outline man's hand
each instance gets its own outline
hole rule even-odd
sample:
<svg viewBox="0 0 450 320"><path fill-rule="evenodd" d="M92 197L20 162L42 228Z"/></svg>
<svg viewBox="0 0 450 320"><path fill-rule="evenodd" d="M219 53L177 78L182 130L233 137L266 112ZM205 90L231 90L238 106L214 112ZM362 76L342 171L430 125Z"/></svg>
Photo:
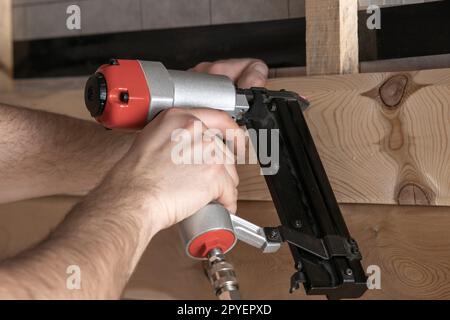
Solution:
<svg viewBox="0 0 450 320"><path fill-rule="evenodd" d="M171 139L171 134L177 129L186 129L197 143L202 143L204 149L209 148L208 144L221 144L217 147L223 151L222 157L227 158L234 157L218 138L208 142L201 142L204 131L209 128L218 129L225 137L225 130L230 129L238 130L238 135L243 135L242 131L234 121L224 112L211 109L172 109L164 112L154 119L138 136L128 155L119 163L115 171L123 171L122 181L128 185L139 185L148 196L148 201L154 207L158 208L157 213L152 219L157 231L168 227L191 215L215 199L232 213L236 211L238 177L235 166L230 164L174 164L170 154L175 144ZM231 59L212 62L203 62L190 70L194 71L227 76L242 88L264 86L267 80L268 68L262 60L252 59ZM196 121L201 122L202 132L194 133L194 125Z"/></svg>
<svg viewBox="0 0 450 320"><path fill-rule="evenodd" d="M171 138L175 129L183 129L192 136L194 142L202 145L203 149L218 150L217 159L231 159L233 155L219 138L210 135L206 142L203 138L206 128L217 128L223 132L227 129L241 130L225 112L209 109L178 109L174 108L161 113L138 135L128 151L106 175L102 182L71 210L64 221L47 240L31 250L0 264L0 298L32 298L37 299L60 298L118 298L146 247L155 233L176 223L192 214L215 199L232 212L236 211L238 177L234 164L221 163L175 164L172 160L172 151L175 143ZM71 265L77 265L82 273L82 289L70 291L66 286L66 268ZM46 270L43 276L35 276L34 270ZM186 150L193 145L185 139Z"/></svg>
<svg viewBox="0 0 450 320"><path fill-rule="evenodd" d="M148 201L151 206L158 208L157 213L152 219L157 231L168 227L184 219L197 211L213 200L216 200L232 213L236 212L238 176L234 164L211 164L174 164L170 156L175 144L170 138L175 129L184 129L188 131L196 144L201 142L203 149L211 148L207 144L215 144L218 150L222 150L223 155L215 155L221 159L229 159L233 156L220 139L213 139L208 142L202 142L204 131L209 128L220 130L224 138L227 129L235 129L237 135L245 135L239 127L225 112L211 109L170 109L157 116L138 136L128 154L118 165L115 171L124 171L121 180L127 185L137 185L141 187L144 194L148 194ZM232 59L219 61L213 63L205 62L198 64L192 71L214 74L226 75L242 88L257 86L264 86L267 79L268 69L262 60L252 59ZM202 132L194 132L195 121L201 122ZM193 149L191 145L185 147Z"/></svg>
<svg viewBox="0 0 450 320"><path fill-rule="evenodd" d="M242 130L225 112L211 109L178 109L174 108L165 111L158 115L138 136L127 155L118 163L111 174L115 177L107 182L123 188L135 189L136 195L141 195L144 206L151 208L153 231L155 233L176 223L191 215L215 199L232 213L236 211L238 177L233 160L233 155L220 138L213 138L203 135L208 128L219 129L224 137L226 129L232 129L243 135ZM181 150L191 150L192 156L197 145L204 150L219 150L219 154L215 154L215 158L207 163L202 159L201 163L175 164L172 155L173 148L182 142ZM181 139L177 141L172 141L172 134L181 128L191 139Z"/></svg>
<svg viewBox="0 0 450 320"><path fill-rule="evenodd" d="M4 147L0 155L0 184L5 190L0 197L0 201L13 201L30 197L51 195L58 193L83 194L101 181L82 201L71 210L62 224L40 245L0 264L0 298L38 299L71 298L118 298L152 236L160 230L178 222L215 199L232 212L236 211L238 177L234 165L226 164L173 164L171 157L173 144L171 137L173 130L183 128L192 133L195 139L205 147L216 145L223 155L217 155L222 159L233 156L220 139L202 142L203 133L207 128L240 130L228 115L220 111L201 109L192 110L174 109L161 113L134 139L135 134L104 130L95 124L62 116L0 105L0 142ZM227 75L241 87L264 86L267 75L267 67L259 60L242 59L199 64L194 71ZM78 265L82 273L82 290L69 290L66 286L66 268L71 265ZM202 121L200 133L194 133L194 121ZM36 270L45 270L44 274L36 275Z"/></svg>
<svg viewBox="0 0 450 320"><path fill-rule="evenodd" d="M236 59L222 60L214 62L204 62L200 63L190 70L193 70L191 71L228 76L239 88L262 87L265 85L268 75L268 67L262 60L248 58L246 59Z"/></svg>

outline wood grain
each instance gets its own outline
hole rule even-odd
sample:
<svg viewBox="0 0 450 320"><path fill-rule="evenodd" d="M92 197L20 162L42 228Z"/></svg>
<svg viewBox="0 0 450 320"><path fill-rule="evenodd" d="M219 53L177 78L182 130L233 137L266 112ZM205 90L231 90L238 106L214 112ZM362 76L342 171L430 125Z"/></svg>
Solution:
<svg viewBox="0 0 450 320"><path fill-rule="evenodd" d="M363 264L366 269L370 265L378 265L381 270L381 290L368 290L362 299L450 299L450 283L448 279L450 272L450 239L447 235L450 222L450 209L445 207L390 206L372 205L341 205L343 213L352 234L358 242L364 257ZM193 299L204 299L213 298L207 281L202 274L200 265L184 257L184 253L177 246L179 242L176 230L171 229L159 234L149 246L125 292L123 297L138 299L166 298ZM289 281L294 266L288 248L284 247L277 254L263 254L249 246L239 243L228 256L230 262L234 264L240 284L243 297L247 299L323 299L323 297L306 296L302 289L292 294L288 293ZM261 225L277 225L276 213L271 202L240 202L238 211L241 216ZM170 279L164 278L165 273Z"/></svg>
<svg viewBox="0 0 450 320"><path fill-rule="evenodd" d="M404 73L386 73L276 79L270 82L270 88L292 90L304 95L312 102L306 114L308 124L338 201L344 203L413 204L450 205L450 69L443 69ZM240 187L241 199L270 199L268 192L260 193L264 188L264 181L253 167L238 168L241 175L241 183Z"/></svg>
<svg viewBox="0 0 450 320"><path fill-rule="evenodd" d="M450 240L448 229L450 222L450 207L370 205L340 205L352 235L358 242L364 257L363 264L366 268L370 265L378 265L381 269L381 290L369 290L362 299L450 299ZM176 228L171 228L160 233L153 239L140 261L123 295L126 299L214 299L207 279L203 275L201 265L186 257L181 247ZM74 197L53 197L19 202L0 206L0 259L11 256L37 243L55 228L78 199ZM293 268L291 256L286 245L277 254L263 254L248 245L239 243L227 257L235 266L243 296L248 299L317 299L322 297L307 297L301 289L292 294L288 293L289 281ZM275 211L271 202L240 201L238 212L240 216L261 225L269 226L278 224Z"/></svg>
<svg viewBox="0 0 450 320"><path fill-rule="evenodd" d="M8 90L12 88L13 64L13 46L12 23L12 0L2 0L0 3L0 90L8 89Z"/></svg>
<svg viewBox="0 0 450 320"><path fill-rule="evenodd" d="M307 59L306 66L308 75L343 74L358 73L359 67L358 44L358 5L357 1L351 0L306 0L305 4L306 26L306 53Z"/></svg>
<svg viewBox="0 0 450 320"><path fill-rule="evenodd" d="M292 90L306 96L312 103L306 113L306 118L323 163L338 201L344 203L403 204L434 205L450 205L450 68L415 72L383 73L270 79L268 88ZM82 89L85 78L54 80L30 80L17 82L15 92L0 92L0 102L4 102L68 115L84 119L91 119L84 106ZM264 180L257 165L239 165L238 170L240 177L239 197L243 200L271 200Z"/></svg>

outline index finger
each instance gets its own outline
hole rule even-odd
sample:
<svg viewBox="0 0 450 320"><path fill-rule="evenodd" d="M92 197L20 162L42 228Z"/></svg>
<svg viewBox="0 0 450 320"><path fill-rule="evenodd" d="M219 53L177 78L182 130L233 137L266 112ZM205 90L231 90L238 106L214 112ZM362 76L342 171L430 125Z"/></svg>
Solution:
<svg viewBox="0 0 450 320"><path fill-rule="evenodd" d="M228 115L225 111L213 109L203 108L195 108L191 109L183 109L188 112L202 121L208 128L220 130L223 136L225 137L227 129L242 130L239 126L230 115Z"/></svg>
<svg viewBox="0 0 450 320"><path fill-rule="evenodd" d="M190 70L197 72L205 72L211 74L220 75L224 75L231 79L234 83L238 80L246 69L253 64L258 63L264 63L258 59L250 58L239 58L235 59L220 60L213 62L204 62L199 64Z"/></svg>

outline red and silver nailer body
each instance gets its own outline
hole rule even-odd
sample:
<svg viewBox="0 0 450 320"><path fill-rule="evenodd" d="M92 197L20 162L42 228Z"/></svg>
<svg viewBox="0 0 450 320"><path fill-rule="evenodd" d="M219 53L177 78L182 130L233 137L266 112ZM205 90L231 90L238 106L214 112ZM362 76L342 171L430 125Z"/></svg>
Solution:
<svg viewBox="0 0 450 320"><path fill-rule="evenodd" d="M233 118L250 129L262 132L267 130L279 137L273 144L271 139L252 139L263 172L270 172L264 176L281 224L277 227L261 227L231 214L218 203L211 203L179 224L180 233L188 256L206 261L206 271L217 295L222 299L239 298L238 285L233 268L223 257L233 247L238 239L267 253L278 251L283 242L288 243L294 261L295 271L291 278L291 293L302 285L308 295L324 295L332 299L353 298L360 297L367 289L367 278L361 263L362 256L356 242L351 236L342 215L302 111L310 104L296 93L282 90L272 91L262 88L238 89L228 77L181 71L167 70L161 63L132 60L112 60L109 64L101 66L87 82L85 93L86 104L92 116L107 128L141 129L161 111L171 107L214 108L228 112ZM260 155L261 148L279 154L273 166L277 172L271 172L264 155Z"/></svg>
<svg viewBox="0 0 450 320"><path fill-rule="evenodd" d="M86 84L85 97L86 104L92 116L100 123L110 129L141 129L160 112L171 107L202 108L213 108L228 112L234 118L238 120L249 107L245 96L237 93L233 83L228 77L183 71L167 70L161 63L135 60L111 60L110 64L102 65ZM261 228L236 216L232 216L224 207L216 203L211 203L179 224L180 234L185 246L187 255L195 259L207 260L207 272L219 298L239 298L238 286L233 268L222 256L233 248L238 238L267 252L274 252L280 247L279 243L269 244Z"/></svg>

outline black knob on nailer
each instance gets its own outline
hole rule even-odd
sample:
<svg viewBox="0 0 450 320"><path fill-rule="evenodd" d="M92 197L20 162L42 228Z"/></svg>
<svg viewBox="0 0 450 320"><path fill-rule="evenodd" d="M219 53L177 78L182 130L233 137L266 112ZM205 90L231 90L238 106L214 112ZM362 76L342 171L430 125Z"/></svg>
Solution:
<svg viewBox="0 0 450 320"><path fill-rule="evenodd" d="M103 112L106 104L107 98L107 85L105 77L100 73L96 73L90 77L87 81L85 88L85 103L92 117L96 117L100 116Z"/></svg>

